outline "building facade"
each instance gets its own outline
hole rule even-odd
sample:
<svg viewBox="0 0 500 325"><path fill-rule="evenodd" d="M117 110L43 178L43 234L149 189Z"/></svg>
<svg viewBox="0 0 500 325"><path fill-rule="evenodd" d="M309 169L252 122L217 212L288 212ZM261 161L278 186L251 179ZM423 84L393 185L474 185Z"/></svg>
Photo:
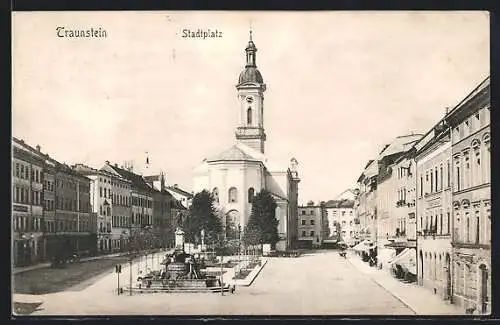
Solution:
<svg viewBox="0 0 500 325"><path fill-rule="evenodd" d="M418 256L417 260L418 270L418 283L438 295L444 300L451 300L451 253L451 166L450 162L451 152L451 141L448 128L442 119L415 146L415 159L417 167L417 202L416 206L417 220L417 238Z"/></svg>
<svg viewBox="0 0 500 325"><path fill-rule="evenodd" d="M182 189L176 184L173 184L175 185L165 187L165 190L187 209L191 206L192 200L194 196L193 193L191 193L187 191ZM159 188L159 185L155 185L155 188Z"/></svg>
<svg viewBox="0 0 500 325"><path fill-rule="evenodd" d="M458 305L472 312L480 314L486 314L491 313L491 173L490 150L491 146L490 135L490 78L488 77L471 93L446 116L446 120L451 130L451 162L453 170L452 195L452 222L453 302Z"/></svg>
<svg viewBox="0 0 500 325"><path fill-rule="evenodd" d="M322 246L323 242L327 237L327 232L328 230L325 212L326 212L324 204L319 204L315 205L311 200L307 205L298 207L298 234L297 238L301 245L300 247L318 247Z"/></svg>
<svg viewBox="0 0 500 325"><path fill-rule="evenodd" d="M45 258L43 238L44 224L43 198L44 172L44 160L20 140L14 138L12 144L12 202L13 266L23 266L35 263Z"/></svg>
<svg viewBox="0 0 500 325"><path fill-rule="evenodd" d="M97 237L97 245L99 253L109 253L121 251L125 248L126 240L126 234L129 227L131 212L131 182L113 173L100 169L100 170L81 164L77 164L72 168L87 176L91 181L91 187L90 191L92 211L97 214L97 229L98 233Z"/></svg>
<svg viewBox="0 0 500 325"><path fill-rule="evenodd" d="M414 179L411 169L411 164L406 161L405 157L412 147L415 142L423 136L420 134L412 134L397 137L383 149L378 158L377 195L377 257L379 266L387 268L391 266L394 258L407 248L412 248L409 252L404 253L416 256L415 247L409 247L409 242L405 240L406 236L406 230L403 234L403 228L406 229L406 225L409 218L408 211L404 210L410 208L411 202L406 203L406 200L415 186L409 182ZM409 272L416 272L411 265L399 265Z"/></svg>
<svg viewBox="0 0 500 325"><path fill-rule="evenodd" d="M148 185L144 178L140 175L134 173L132 169L125 169L115 164L113 165L108 162L100 169L109 172L126 180L131 183L130 194L130 199L131 215L130 228L139 228L143 229L148 228L154 228L153 219L153 197L154 189Z"/></svg>
<svg viewBox="0 0 500 325"><path fill-rule="evenodd" d="M327 228L328 229L324 241L327 243L334 243L338 241L344 242L352 247L360 241L359 237L360 225L359 219L354 208L354 200L346 199L342 199L340 200L330 200L326 202L324 207L325 211L325 216Z"/></svg>
<svg viewBox="0 0 500 325"><path fill-rule="evenodd" d="M251 213L251 204L253 196L262 190L267 190L273 197L277 204L275 215L279 222L278 229L280 239L276 246L276 250L284 250L292 248L297 235L297 210L298 187L297 160L291 159L289 168L273 165L264 154L266 135L264 131L264 122L263 117L265 84L256 64L256 55L257 49L251 38L246 49L246 63L245 68L241 73L236 87L237 91L239 119L235 134L236 144L219 154L204 160L202 164L194 170L194 192L206 190L213 194L216 199L217 207L223 217L224 228L235 227L230 233L239 233L235 230L239 225L243 230L248 221Z"/></svg>
<svg viewBox="0 0 500 325"><path fill-rule="evenodd" d="M359 232L361 240L369 240L375 243L377 234L377 204L376 200L377 194L377 184L378 166L376 161L370 160L365 167L364 171L357 180L357 185L359 193L355 202L355 212L360 221L360 228Z"/></svg>
<svg viewBox="0 0 500 325"><path fill-rule="evenodd" d="M176 228L174 228L173 215L176 199L166 189L164 173L160 173L159 175L148 176L144 177L145 181L153 188L153 224L159 240L159 244L163 247L173 246L175 237L174 232ZM189 200L189 206L191 200Z"/></svg>

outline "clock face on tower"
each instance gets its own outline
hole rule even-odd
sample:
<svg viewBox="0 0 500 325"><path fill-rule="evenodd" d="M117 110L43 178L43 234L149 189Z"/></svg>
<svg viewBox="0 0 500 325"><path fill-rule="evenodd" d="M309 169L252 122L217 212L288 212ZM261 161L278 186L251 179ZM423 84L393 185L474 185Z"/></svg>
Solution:
<svg viewBox="0 0 500 325"><path fill-rule="evenodd" d="M246 100L248 103L252 103L253 102L253 98L251 97L247 97Z"/></svg>

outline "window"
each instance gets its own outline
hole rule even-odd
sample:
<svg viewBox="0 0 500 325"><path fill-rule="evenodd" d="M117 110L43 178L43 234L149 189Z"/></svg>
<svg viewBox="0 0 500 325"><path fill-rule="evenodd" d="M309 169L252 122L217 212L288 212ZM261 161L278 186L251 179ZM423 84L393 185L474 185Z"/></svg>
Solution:
<svg viewBox="0 0 500 325"><path fill-rule="evenodd" d="M455 166L456 164L456 174L455 172L456 182L455 189L456 191L460 191L461 189L461 180L460 165L460 161L459 157L456 157Z"/></svg>
<svg viewBox="0 0 500 325"><path fill-rule="evenodd" d="M305 215L306 215L306 211L304 210L300 211L303 212L300 214Z"/></svg>
<svg viewBox="0 0 500 325"><path fill-rule="evenodd" d="M212 192L212 196L213 196L215 202L218 203L219 203L219 192L217 187L215 187Z"/></svg>
<svg viewBox="0 0 500 325"><path fill-rule="evenodd" d="M451 169L450 162L449 159L447 163L448 165L446 169L446 171L448 174L446 178L446 179L448 183L448 187L452 186L451 185L451 180L450 173Z"/></svg>
<svg viewBox="0 0 500 325"><path fill-rule="evenodd" d="M315 220L311 219L313 220L310 220L310 225L315 225Z"/></svg>
<svg viewBox="0 0 500 325"><path fill-rule="evenodd" d="M306 231L302 231L302 237L306 237Z"/></svg>
<svg viewBox="0 0 500 325"><path fill-rule="evenodd" d="M439 190L442 190L443 188L443 165L441 165L440 168L439 173L440 177L439 186Z"/></svg>
<svg viewBox="0 0 500 325"><path fill-rule="evenodd" d="M301 222L302 220L302 225L306 225L306 220L302 219Z"/></svg>
<svg viewBox="0 0 500 325"><path fill-rule="evenodd" d="M310 210L310 215L314 215L314 210Z"/></svg>
<svg viewBox="0 0 500 325"><path fill-rule="evenodd" d="M315 234L315 232L314 231L310 231L310 235L312 238Z"/></svg>
<svg viewBox="0 0 500 325"><path fill-rule="evenodd" d="M480 211L478 210L477 209L475 213L476 215L475 219L476 225L476 230L475 243L478 244L479 244L480 240L480 229L481 231L480 222Z"/></svg>
<svg viewBox="0 0 500 325"><path fill-rule="evenodd" d="M422 196L423 194L423 176L420 176L420 191L419 196Z"/></svg>
<svg viewBox="0 0 500 325"><path fill-rule="evenodd" d="M99 196L102 197L103 196L102 193L103 195L102 188L103 187L99 187Z"/></svg>
<svg viewBox="0 0 500 325"><path fill-rule="evenodd" d="M345 216L345 211L342 211L342 216Z"/></svg>
<svg viewBox="0 0 500 325"><path fill-rule="evenodd" d="M432 193L434 189L434 182L433 173L431 169L430 174L430 193Z"/></svg>
<svg viewBox="0 0 500 325"><path fill-rule="evenodd" d="M252 110L250 106L247 110L247 123L248 125L252 125Z"/></svg>
<svg viewBox="0 0 500 325"><path fill-rule="evenodd" d="M252 203L253 202L254 192L254 187L253 189L252 187L248 189L248 203Z"/></svg>
<svg viewBox="0 0 500 325"><path fill-rule="evenodd" d="M237 202L237 189L235 187L231 187L228 192L228 201L229 203L233 203Z"/></svg>
<svg viewBox="0 0 500 325"><path fill-rule="evenodd" d="M464 152L464 167L463 176L464 178L463 187L466 188L470 187L470 167L469 156L469 152Z"/></svg>

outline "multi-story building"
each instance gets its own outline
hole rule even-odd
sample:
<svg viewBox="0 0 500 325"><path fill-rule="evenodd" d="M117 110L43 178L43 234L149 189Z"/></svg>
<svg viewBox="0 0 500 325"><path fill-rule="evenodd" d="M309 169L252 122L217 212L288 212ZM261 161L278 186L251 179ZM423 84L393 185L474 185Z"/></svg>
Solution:
<svg viewBox="0 0 500 325"><path fill-rule="evenodd" d="M407 188L400 183L400 176L408 174L406 169L397 169L398 163L401 164L400 160L412 147L412 145L423 135L417 134L410 134L412 135L399 136L383 149L378 158L377 195L377 254L378 264L384 267L390 267L389 262L407 247L400 247L406 244L399 245L395 240L400 238L402 230L406 223L407 215L402 216L399 209L405 201L407 194L414 186ZM416 251L411 251L414 255Z"/></svg>
<svg viewBox="0 0 500 325"><path fill-rule="evenodd" d="M327 235L324 243L333 243L337 241L342 241L349 245L353 246L359 242L360 221L355 212L353 200L345 199L341 200L330 200L325 203L325 217L327 224Z"/></svg>
<svg viewBox="0 0 500 325"><path fill-rule="evenodd" d="M188 210L190 206L194 195L191 193L182 189L177 185L179 184L175 184L172 186L168 186L164 189L167 191L177 200Z"/></svg>
<svg viewBox="0 0 500 325"><path fill-rule="evenodd" d="M59 163L49 158L56 165L55 184L55 211L56 221L54 233L47 234L47 245L52 246L51 251L55 256L59 254L66 254L70 252L74 252L78 255L95 255L97 252L97 215L91 212L90 199L90 179L75 171L67 165ZM61 252L61 246L67 249L66 253Z"/></svg>
<svg viewBox="0 0 500 325"><path fill-rule="evenodd" d="M298 207L298 218L299 222L298 227L298 242L300 247L319 247L323 244L323 240L327 237L327 221L325 217L325 211L324 204L315 205L313 201L309 201L307 205Z"/></svg>
<svg viewBox="0 0 500 325"><path fill-rule="evenodd" d="M376 241L377 207L376 201L377 193L377 184L378 166L376 160L370 160L365 167L364 171L357 180L358 194L355 205L356 205L355 213L358 217L360 222L360 231L359 229L360 239L365 240Z"/></svg>
<svg viewBox="0 0 500 325"><path fill-rule="evenodd" d="M440 295L442 299L447 300L451 299L451 277L450 273L451 259L451 176L451 165L450 161L451 153L451 141L448 128L442 119L419 141L415 144L414 155L417 168L417 200L416 204L417 224L417 246L418 252L417 263L418 283L436 294Z"/></svg>
<svg viewBox="0 0 500 325"><path fill-rule="evenodd" d="M81 164L77 164L73 168L77 171L85 175L92 180L90 193L91 197L91 204L93 212L97 214L98 218L97 224L98 228L97 246L100 253L107 253L120 251L125 248L126 240L126 234L129 227L131 212L131 182L113 173L100 169L100 170Z"/></svg>
<svg viewBox="0 0 500 325"><path fill-rule="evenodd" d="M24 141L13 138L12 175L12 194L13 256L13 264L16 266L28 265L37 262L45 257L43 241L43 229L44 225L43 212L43 208L44 160L30 147L25 144Z"/></svg>
<svg viewBox="0 0 500 325"><path fill-rule="evenodd" d="M159 244L163 247L172 246L175 238L174 235L175 228L173 226L172 207L174 204L175 198L166 190L165 177L163 173L159 175L153 175L144 177L145 181L153 188L153 223L158 235L160 241Z"/></svg>
<svg viewBox="0 0 500 325"><path fill-rule="evenodd" d="M491 146L490 135L490 78L488 77L472 92L453 109L445 118L451 130L451 147L453 172L452 207L452 222L453 302L458 305L475 313L485 314L491 312L491 179L490 150Z"/></svg>
<svg viewBox="0 0 500 325"><path fill-rule="evenodd" d="M112 164L107 163L102 168L102 170L109 172L128 180L131 184L131 228L137 228L154 227L153 222L153 188L147 184L143 177L140 175L133 173L132 169L127 170Z"/></svg>

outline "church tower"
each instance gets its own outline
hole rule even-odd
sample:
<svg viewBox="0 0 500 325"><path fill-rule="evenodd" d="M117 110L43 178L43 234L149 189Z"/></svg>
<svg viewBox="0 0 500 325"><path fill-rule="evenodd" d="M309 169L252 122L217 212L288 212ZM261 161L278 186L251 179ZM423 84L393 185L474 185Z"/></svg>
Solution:
<svg viewBox="0 0 500 325"><path fill-rule="evenodd" d="M246 54L246 63L245 68L240 74L236 87L238 91L239 109L239 125L236 130L236 139L242 143L264 154L264 145L266 138L263 121L263 107L264 93L266 89L262 76L256 65L256 55L257 49L252 40L252 31L250 31L250 38L247 46L245 50Z"/></svg>

